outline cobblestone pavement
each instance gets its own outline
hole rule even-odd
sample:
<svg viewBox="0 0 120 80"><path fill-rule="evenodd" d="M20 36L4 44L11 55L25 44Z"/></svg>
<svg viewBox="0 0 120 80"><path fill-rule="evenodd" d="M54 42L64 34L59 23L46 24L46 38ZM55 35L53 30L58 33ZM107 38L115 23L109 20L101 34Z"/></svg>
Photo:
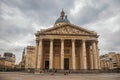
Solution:
<svg viewBox="0 0 120 80"><path fill-rule="evenodd" d="M48 73L42 74L36 74L30 73L16 72L0 72L0 80L120 80L120 73L98 73L94 74L96 73L82 74L83 73L75 74L70 74L66 75L57 73L57 74L52 75Z"/></svg>

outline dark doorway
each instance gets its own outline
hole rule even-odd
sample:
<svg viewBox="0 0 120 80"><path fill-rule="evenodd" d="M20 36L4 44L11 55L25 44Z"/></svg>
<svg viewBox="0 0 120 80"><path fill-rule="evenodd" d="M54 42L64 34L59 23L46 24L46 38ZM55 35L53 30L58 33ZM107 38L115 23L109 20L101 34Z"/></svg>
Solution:
<svg viewBox="0 0 120 80"><path fill-rule="evenodd" d="M67 70L69 69L69 58L64 58L64 69Z"/></svg>
<svg viewBox="0 0 120 80"><path fill-rule="evenodd" d="M49 69L49 61L45 61L45 69Z"/></svg>

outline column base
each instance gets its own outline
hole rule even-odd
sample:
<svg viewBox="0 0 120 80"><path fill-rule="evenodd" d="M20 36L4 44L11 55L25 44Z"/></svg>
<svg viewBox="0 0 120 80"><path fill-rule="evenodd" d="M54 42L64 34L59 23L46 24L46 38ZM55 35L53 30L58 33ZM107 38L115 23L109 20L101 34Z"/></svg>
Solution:
<svg viewBox="0 0 120 80"><path fill-rule="evenodd" d="M49 69L47 70L35 69L34 74L38 74L49 73L66 73L64 72L71 73L99 73L101 71L98 69L71 69L67 70L63 69Z"/></svg>
<svg viewBox="0 0 120 80"><path fill-rule="evenodd" d="M63 72L72 73L95 73L101 71L98 69L71 69L67 70L63 69L56 69L56 72L59 73L65 73Z"/></svg>

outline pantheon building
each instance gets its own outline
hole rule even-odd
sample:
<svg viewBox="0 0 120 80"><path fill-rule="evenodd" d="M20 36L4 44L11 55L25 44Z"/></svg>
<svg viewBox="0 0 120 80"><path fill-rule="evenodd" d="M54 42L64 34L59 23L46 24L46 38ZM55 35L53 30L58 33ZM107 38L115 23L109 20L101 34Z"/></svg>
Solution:
<svg viewBox="0 0 120 80"><path fill-rule="evenodd" d="M48 69L53 70L53 69L62 70L93 70L100 69L99 55L98 42L98 36L96 32L85 29L79 26L77 26L73 24L70 22L65 14L65 13L62 9L60 16L55 22L55 24L51 27L47 29L41 29L41 30L36 32L35 34L36 38L35 54L36 54L35 68L38 70Z"/></svg>

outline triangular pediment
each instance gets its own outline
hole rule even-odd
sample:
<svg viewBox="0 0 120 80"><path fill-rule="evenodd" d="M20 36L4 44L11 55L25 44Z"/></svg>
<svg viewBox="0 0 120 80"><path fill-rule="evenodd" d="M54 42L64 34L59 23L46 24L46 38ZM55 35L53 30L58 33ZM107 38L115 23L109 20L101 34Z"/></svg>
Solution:
<svg viewBox="0 0 120 80"><path fill-rule="evenodd" d="M68 24L64 25L62 25L57 27L53 27L45 30L40 31L39 34L67 34L70 35L68 34L78 35L82 34L83 35L96 34L95 32L91 31L85 29L74 25Z"/></svg>

